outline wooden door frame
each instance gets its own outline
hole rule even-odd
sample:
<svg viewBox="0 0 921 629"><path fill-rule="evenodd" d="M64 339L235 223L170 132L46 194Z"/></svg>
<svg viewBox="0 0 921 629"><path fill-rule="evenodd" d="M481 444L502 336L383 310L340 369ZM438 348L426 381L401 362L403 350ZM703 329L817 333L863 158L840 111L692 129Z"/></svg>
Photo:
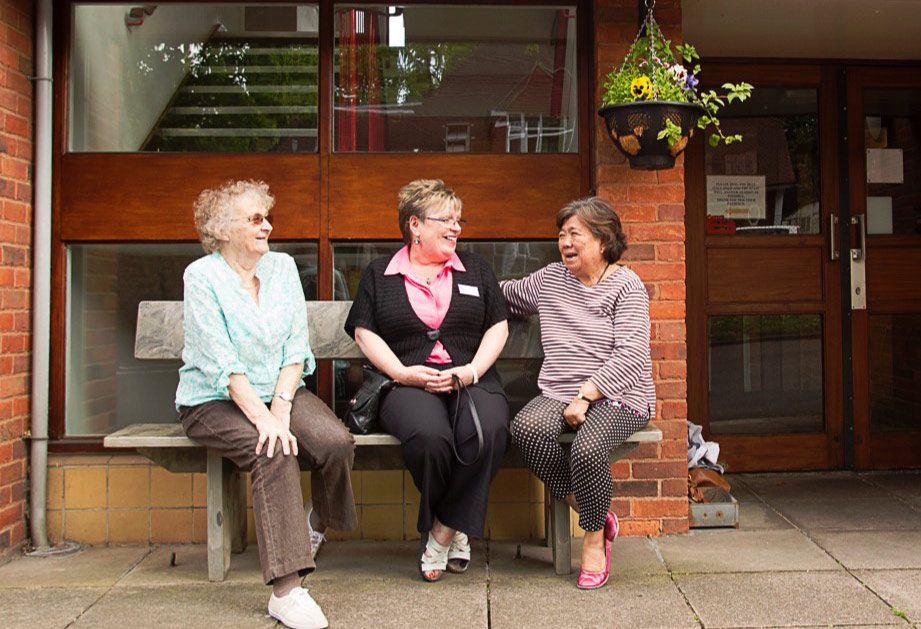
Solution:
<svg viewBox="0 0 921 629"><path fill-rule="evenodd" d="M821 230L818 235L798 236L796 242L777 240L776 236L726 236L708 237L705 233L706 207L704 139L699 137L692 143L685 161L687 255L688 267L688 417L703 426L705 435L710 436L707 325L710 314L777 313L816 313L819 308L823 321L823 354L825 431L815 433L738 435L720 434L713 438L720 443L722 456L728 460L733 471L808 469L833 469L842 467L844 461L841 362L841 330L839 264L830 259L827 232L831 213L838 213L838 188L835 184L838 166L837 121L834 66L815 63L792 64L788 63L710 62L707 66L707 81L717 85L742 78L758 86L813 87L818 90ZM823 299L819 302L804 304L783 303L722 306L718 308L708 305L707 245L718 244L723 247L774 247L807 246L821 251L821 278Z"/></svg>
<svg viewBox="0 0 921 629"><path fill-rule="evenodd" d="M921 466L921 431L874 433L870 432L869 316L871 312L883 314L906 312L918 312L921 308L921 300L910 300L906 298L877 300L873 298L873 281L882 279L872 263L872 252L909 245L918 246L918 237L899 235L874 235L867 237L867 291L868 309L851 311L853 402L855 441L855 468L860 469L889 469L909 466L916 467ZM867 189L865 165L864 114L863 91L868 88L890 89L909 88L921 89L921 68L898 65L884 67L855 65L847 67L847 94L848 122L848 161L850 209L852 215L865 214Z"/></svg>

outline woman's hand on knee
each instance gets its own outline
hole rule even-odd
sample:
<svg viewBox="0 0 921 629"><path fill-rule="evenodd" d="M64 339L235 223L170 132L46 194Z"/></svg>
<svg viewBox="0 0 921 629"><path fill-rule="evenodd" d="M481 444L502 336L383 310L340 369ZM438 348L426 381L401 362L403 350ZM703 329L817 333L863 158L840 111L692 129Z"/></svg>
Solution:
<svg viewBox="0 0 921 629"><path fill-rule="evenodd" d="M566 407L563 412L563 416L565 421L572 429L576 429L585 422L585 414L588 409L589 405L587 402L577 398Z"/></svg>
<svg viewBox="0 0 921 629"><path fill-rule="evenodd" d="M256 456L260 455L265 446L267 458L272 458L276 451L276 447L280 447L284 456L291 455L297 456L298 452L297 440L287 427L271 412L255 420L254 424L257 429L259 436L256 447Z"/></svg>

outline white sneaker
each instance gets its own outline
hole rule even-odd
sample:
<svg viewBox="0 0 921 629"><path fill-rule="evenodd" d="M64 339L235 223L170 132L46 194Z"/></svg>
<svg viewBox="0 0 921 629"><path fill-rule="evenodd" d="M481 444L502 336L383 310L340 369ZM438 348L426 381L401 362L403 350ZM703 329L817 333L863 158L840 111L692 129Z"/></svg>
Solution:
<svg viewBox="0 0 921 629"><path fill-rule="evenodd" d="M320 548L326 542L325 532L319 532L314 530L310 523L310 517L313 511L312 502L309 501L305 506L305 510L307 521L307 526L310 540L311 556L315 561Z"/></svg>
<svg viewBox="0 0 921 629"><path fill-rule="evenodd" d="M296 587L286 596L279 598L272 594L268 605L269 615L292 629L326 629L329 623L321 609L309 594L307 589L300 587Z"/></svg>

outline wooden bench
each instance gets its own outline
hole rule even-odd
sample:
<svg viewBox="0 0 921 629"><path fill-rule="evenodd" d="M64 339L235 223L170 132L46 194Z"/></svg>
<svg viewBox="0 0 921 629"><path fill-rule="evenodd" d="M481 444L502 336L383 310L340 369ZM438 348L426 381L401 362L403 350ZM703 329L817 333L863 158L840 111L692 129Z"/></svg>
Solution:
<svg viewBox="0 0 921 629"><path fill-rule="evenodd" d="M131 448L169 471L178 473L207 472L207 523L209 581L223 581L229 568L231 552L243 552L247 543L245 493L240 469L213 450L208 450L186 436L180 423L135 424L116 431L104 439L105 447ZM135 349L135 357L142 360L180 359L184 339L182 327L183 302L151 302L141 302L139 307ZM359 359L364 357L353 341L343 332L343 323L352 302L317 302L307 302L311 349L317 359ZM386 434L356 436L355 470L383 470L404 469L398 439ZM571 569L571 545L569 507L565 503L547 498L547 543L552 547L556 574L568 574ZM542 357L538 321L511 321L509 339L502 354L502 358L531 359ZM662 441L662 433L650 424L610 453L610 462L618 460L642 443ZM517 449L512 447L503 459L503 467L524 468ZM561 443L571 443L573 434L565 434L560 439Z"/></svg>

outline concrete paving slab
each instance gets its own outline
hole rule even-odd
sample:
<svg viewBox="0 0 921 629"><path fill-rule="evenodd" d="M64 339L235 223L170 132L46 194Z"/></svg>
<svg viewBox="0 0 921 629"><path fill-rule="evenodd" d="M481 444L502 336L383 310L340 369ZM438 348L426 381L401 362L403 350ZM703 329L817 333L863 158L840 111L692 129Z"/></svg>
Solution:
<svg viewBox="0 0 921 629"><path fill-rule="evenodd" d="M838 564L800 532L794 530L786 531L747 531L722 529L724 530L694 530L686 536L663 537L655 540L668 568L677 573L718 573L811 570L842 570Z"/></svg>
<svg viewBox="0 0 921 629"><path fill-rule="evenodd" d="M139 547L109 548L89 548L69 556L39 558L22 556L0 567L0 588L20 588L25 584L36 587L109 586L113 584L149 553L150 547Z"/></svg>
<svg viewBox="0 0 921 629"><path fill-rule="evenodd" d="M510 577L555 577L551 549L533 542L498 542L492 541L489 545L489 576L491 580L504 579ZM614 542L612 554L612 573L628 579L634 575L654 574L667 575L667 569L658 556L652 543L647 538L620 538ZM571 568L574 576L578 571L580 562L582 539L573 540Z"/></svg>
<svg viewBox="0 0 921 629"><path fill-rule="evenodd" d="M352 578L346 587L344 583L325 582L309 589L329 619L331 628L366 629L394 629L440 627L447 626L459 629L484 629L488 628L487 609L487 586L485 582L462 581L452 574L435 583L425 583L419 577L412 581L405 580Z"/></svg>
<svg viewBox="0 0 921 629"><path fill-rule="evenodd" d="M777 572L771 573L721 575L678 575L675 579L705 627L709 629L732 627L769 627L891 624L894 618L888 606L851 576L843 572Z"/></svg>
<svg viewBox="0 0 921 629"><path fill-rule="evenodd" d="M812 536L816 543L828 552L849 569L896 569L921 568L921 530L911 531L823 531L813 531Z"/></svg>
<svg viewBox="0 0 921 629"><path fill-rule="evenodd" d="M160 586L116 586L74 623L72 628L115 629L149 629L196 627L239 629L275 627L276 623L268 614L267 607L270 591L267 586L228 583L216 584L187 584Z"/></svg>
<svg viewBox="0 0 921 629"><path fill-rule="evenodd" d="M72 622L107 591L108 587L83 588L71 587L67 588L23 589L7 588L0 590L0 610L2 610L2 626L6 629L64 628Z"/></svg>
<svg viewBox="0 0 921 629"><path fill-rule="evenodd" d="M317 570L307 577L307 582L328 581L345 582L355 578L375 578L406 582L417 582L424 584L419 576L418 567L419 541L396 541L388 542L359 540L344 542L328 542L322 549L317 559ZM449 575L452 581L486 580L486 563L485 542L478 540L472 540L472 550L471 565L464 575Z"/></svg>
<svg viewBox="0 0 921 629"><path fill-rule="evenodd" d="M627 581L613 579L602 589L584 592L575 587L575 575L563 582L556 578L507 578L490 584L491 629L558 629L563 626L568 629L631 628L641 627L648 629L663 627L674 629L700 627L681 595L668 577L659 575L640 575Z"/></svg>
<svg viewBox="0 0 921 629"><path fill-rule="evenodd" d="M912 622L921 623L921 570L880 570L866 571L855 571L855 575L879 596L884 599L894 613L898 611L903 612Z"/></svg>
<svg viewBox="0 0 921 629"><path fill-rule="evenodd" d="M794 526L770 507L759 501L740 501L739 510L739 530L743 531L762 530L794 530Z"/></svg>
<svg viewBox="0 0 921 629"><path fill-rule="evenodd" d="M844 530L921 530L921 511L915 509L894 498L878 496L871 498L854 498L846 500L828 500L823 496L809 501L789 501L769 500L772 506L798 526L811 531L819 529Z"/></svg>
<svg viewBox="0 0 921 629"><path fill-rule="evenodd" d="M796 501L811 501L819 497L825 500L843 501L862 498L873 498L879 496L879 491L855 472L823 472L819 473L744 474L740 477L746 486L769 501L780 500L785 502Z"/></svg>
<svg viewBox="0 0 921 629"><path fill-rule="evenodd" d="M120 584L137 586L148 585L164 585L186 583L208 583L207 554L207 545L170 545L156 548L136 566L121 580ZM263 580L257 548L253 543L242 554L232 554L230 568L225 583L240 583L263 584ZM171 557L175 553L175 565L171 565Z"/></svg>
<svg viewBox="0 0 921 629"><path fill-rule="evenodd" d="M874 472L861 474L862 478L868 483L879 486L905 500L916 507L921 508L921 472L901 471L897 472Z"/></svg>

